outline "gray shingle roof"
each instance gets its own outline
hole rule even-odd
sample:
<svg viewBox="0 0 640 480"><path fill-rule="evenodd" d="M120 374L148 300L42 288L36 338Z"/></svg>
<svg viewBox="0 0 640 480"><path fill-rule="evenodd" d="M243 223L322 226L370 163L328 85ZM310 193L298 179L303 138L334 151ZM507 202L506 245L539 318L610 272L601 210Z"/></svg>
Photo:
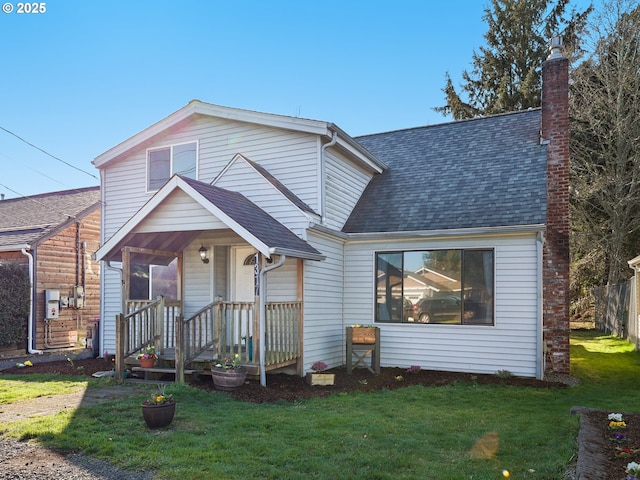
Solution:
<svg viewBox="0 0 640 480"><path fill-rule="evenodd" d="M540 109L365 136L355 139L390 168L372 180L342 230L353 233L411 231L544 224L546 216L546 147L540 144Z"/></svg>
<svg viewBox="0 0 640 480"><path fill-rule="evenodd" d="M266 245L277 250L295 252L312 257L322 257L321 253L317 250L240 193L227 190L205 183L181 176L181 178L205 198Z"/></svg>
<svg viewBox="0 0 640 480"><path fill-rule="evenodd" d="M0 201L0 247L7 247L15 245L32 244L41 240L70 220L81 215L99 204L100 196L100 190L98 186L48 193Z"/></svg>

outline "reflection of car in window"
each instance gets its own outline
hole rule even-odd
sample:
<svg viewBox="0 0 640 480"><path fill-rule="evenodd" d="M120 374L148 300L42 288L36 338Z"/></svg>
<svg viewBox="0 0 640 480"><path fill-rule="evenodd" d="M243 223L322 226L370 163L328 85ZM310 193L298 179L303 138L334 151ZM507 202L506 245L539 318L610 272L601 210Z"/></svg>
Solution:
<svg viewBox="0 0 640 480"><path fill-rule="evenodd" d="M488 308L486 304L465 299L463 305L459 297L455 296L449 296L447 297L428 297L418 300L413 307L413 313L408 316L413 316L414 320L423 323L440 323L473 324L482 324L491 323L491 318L487 317ZM461 318L462 308L464 308L464 313Z"/></svg>
<svg viewBox="0 0 640 480"><path fill-rule="evenodd" d="M413 310L414 305L412 303L408 298L404 298L404 313L403 320L405 321L412 320L414 315L414 308Z"/></svg>
<svg viewBox="0 0 640 480"><path fill-rule="evenodd" d="M410 318L414 316L413 303L407 298L403 298L402 303L400 298L393 298L391 304L391 312L392 320L400 322L405 321Z"/></svg>
<svg viewBox="0 0 640 480"><path fill-rule="evenodd" d="M461 302L459 298L454 296L448 297L438 297L434 298L428 297L420 299L413 307L413 318L422 323L440 323L449 320L455 320L460 321L461 307Z"/></svg>

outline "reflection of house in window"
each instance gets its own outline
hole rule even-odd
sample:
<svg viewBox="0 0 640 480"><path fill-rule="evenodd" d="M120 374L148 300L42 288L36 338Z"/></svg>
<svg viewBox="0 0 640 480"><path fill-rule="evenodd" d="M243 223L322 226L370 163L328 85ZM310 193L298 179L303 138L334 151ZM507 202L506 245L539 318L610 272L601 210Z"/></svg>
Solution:
<svg viewBox="0 0 640 480"><path fill-rule="evenodd" d="M454 278L441 272L425 267L421 267L413 276L420 279L424 284L423 290L418 298L429 297L436 297L443 293L452 292L456 292L459 296L461 289L461 282L460 277Z"/></svg>
<svg viewBox="0 0 640 480"><path fill-rule="evenodd" d="M177 259L174 259L169 265L165 266L159 265L155 265L151 267L151 298L154 299L160 296L164 296L166 300L178 300L177 285Z"/></svg>
<svg viewBox="0 0 640 480"><path fill-rule="evenodd" d="M135 300L142 300L155 299L159 296L164 296L166 300L177 300L177 259L174 259L168 266L159 265L131 264L130 289L130 299Z"/></svg>

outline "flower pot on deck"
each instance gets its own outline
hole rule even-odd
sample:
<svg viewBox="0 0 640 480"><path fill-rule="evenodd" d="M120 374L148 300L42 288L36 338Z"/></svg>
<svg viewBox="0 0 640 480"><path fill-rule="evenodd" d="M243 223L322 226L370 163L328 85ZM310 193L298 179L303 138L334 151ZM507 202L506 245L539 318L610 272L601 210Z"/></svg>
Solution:
<svg viewBox="0 0 640 480"><path fill-rule="evenodd" d="M235 368L230 368L226 369L220 367L212 366L211 369L212 378L215 388L222 391L231 391L236 389L244 384L247 375L247 371L245 367Z"/></svg>
<svg viewBox="0 0 640 480"><path fill-rule="evenodd" d="M172 422L175 412L176 403L174 402L155 405L148 405L142 404L142 409L143 417L147 425L151 429L161 428L167 426Z"/></svg>
<svg viewBox="0 0 640 480"><path fill-rule="evenodd" d="M151 368L153 367L155 363L155 359L151 358L145 359L146 358L142 358L138 361L140 361L140 367L145 368Z"/></svg>

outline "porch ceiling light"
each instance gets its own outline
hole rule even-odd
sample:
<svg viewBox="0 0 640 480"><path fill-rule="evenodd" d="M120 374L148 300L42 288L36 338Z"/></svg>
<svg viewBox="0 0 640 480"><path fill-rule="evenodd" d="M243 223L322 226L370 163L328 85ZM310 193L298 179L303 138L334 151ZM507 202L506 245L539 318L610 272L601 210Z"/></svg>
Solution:
<svg viewBox="0 0 640 480"><path fill-rule="evenodd" d="M209 259L207 257L207 249L203 246L201 246L199 250L200 257L202 261L204 264L208 264L209 263Z"/></svg>

